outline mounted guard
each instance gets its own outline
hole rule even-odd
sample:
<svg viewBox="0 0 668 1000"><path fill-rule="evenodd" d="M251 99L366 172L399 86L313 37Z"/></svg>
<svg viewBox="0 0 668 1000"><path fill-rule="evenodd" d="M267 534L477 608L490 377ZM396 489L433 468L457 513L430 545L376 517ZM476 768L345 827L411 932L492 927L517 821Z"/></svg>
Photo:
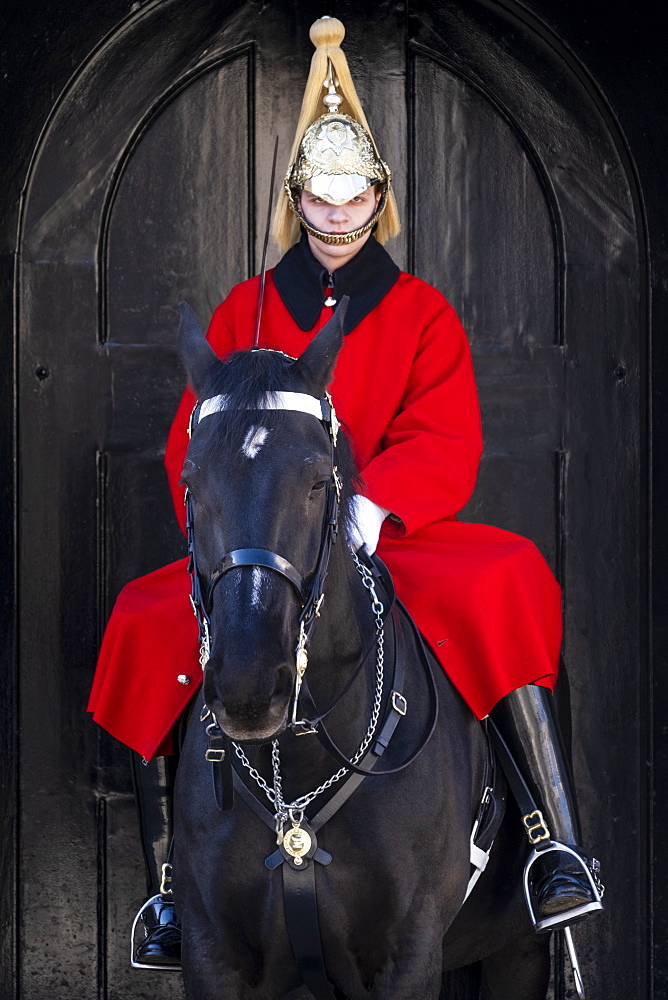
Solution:
<svg viewBox="0 0 668 1000"><path fill-rule="evenodd" d="M274 215L273 234L284 255L274 270L236 286L214 313L207 338L220 358L253 346L257 327L259 346L298 359L348 297L343 343L330 388L334 409L349 433L360 472L359 491L349 499L346 530L351 548L379 555L392 574L396 589L439 663L476 718L487 718L520 806L530 854L525 864L526 899L537 932L565 927L602 908L597 864L580 849L581 836L569 769L554 716L551 693L557 678L561 637L560 589L533 543L503 530L456 520L473 489L482 447L479 411L468 342L454 311L438 291L398 268L382 245L401 228L389 168L379 155L340 46L345 31L337 18L320 18L310 29L315 51L285 180ZM129 583L120 594L105 635L89 705L95 720L135 750L134 771L148 877L148 899L134 924L144 932L132 948L136 967L178 968L180 937L170 889L171 801L179 727L201 683L208 650L199 659L197 622L192 616L186 559ZM195 395L187 390L172 426L165 459L177 515L185 529L182 477ZM243 445L248 463L254 461L266 442L262 423ZM277 573L275 564L238 562L233 572ZM210 686L205 691L208 708L222 696ZM217 656L225 639L215 634Z"/></svg>

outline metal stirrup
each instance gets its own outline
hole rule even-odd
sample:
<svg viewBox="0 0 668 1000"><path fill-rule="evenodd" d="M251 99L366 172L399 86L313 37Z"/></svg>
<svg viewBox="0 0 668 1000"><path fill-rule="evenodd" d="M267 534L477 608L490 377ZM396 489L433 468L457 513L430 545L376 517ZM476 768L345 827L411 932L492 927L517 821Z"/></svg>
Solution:
<svg viewBox="0 0 668 1000"><path fill-rule="evenodd" d="M164 898L160 892L147 900L138 911L133 921L130 939L130 964L132 968L148 970L149 971L172 971L181 972L181 964L153 964L138 962L135 958L135 951L141 942L136 942L137 931L137 927L145 912L150 906L165 902Z"/></svg>

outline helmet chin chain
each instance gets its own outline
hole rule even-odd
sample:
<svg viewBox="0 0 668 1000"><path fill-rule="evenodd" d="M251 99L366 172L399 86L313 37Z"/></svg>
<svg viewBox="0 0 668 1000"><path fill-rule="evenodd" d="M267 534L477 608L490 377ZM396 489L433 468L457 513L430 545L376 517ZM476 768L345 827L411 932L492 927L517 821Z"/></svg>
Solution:
<svg viewBox="0 0 668 1000"><path fill-rule="evenodd" d="M372 230L376 225L385 208L387 195L384 189L376 210L369 221L365 225L347 233L336 234L328 233L319 230L308 223L303 214L297 206L293 189L289 185L286 178L285 190L291 208L299 220L301 226L308 234L329 245L338 246L350 245Z"/></svg>

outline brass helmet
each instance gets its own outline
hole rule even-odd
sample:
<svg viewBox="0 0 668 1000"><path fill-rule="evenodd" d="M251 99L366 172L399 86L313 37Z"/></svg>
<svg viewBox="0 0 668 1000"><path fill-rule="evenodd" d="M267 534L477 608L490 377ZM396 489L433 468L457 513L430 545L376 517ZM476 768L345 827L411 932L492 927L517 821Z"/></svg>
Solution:
<svg viewBox="0 0 668 1000"><path fill-rule="evenodd" d="M283 251L298 240L300 227L329 245L349 245L376 226L376 239L382 243L399 232L400 226L395 199L390 189L391 170L380 157L355 90L345 56L340 47L346 30L337 18L322 17L312 25L310 35L316 49L312 62L292 151L291 162L285 177L283 195L279 199L274 219L273 233ZM324 233L311 226L304 217L297 203L299 191L306 190L334 205L344 204L364 191L372 184L380 185L381 197L372 218L362 227L345 234ZM322 99L327 113L318 115Z"/></svg>

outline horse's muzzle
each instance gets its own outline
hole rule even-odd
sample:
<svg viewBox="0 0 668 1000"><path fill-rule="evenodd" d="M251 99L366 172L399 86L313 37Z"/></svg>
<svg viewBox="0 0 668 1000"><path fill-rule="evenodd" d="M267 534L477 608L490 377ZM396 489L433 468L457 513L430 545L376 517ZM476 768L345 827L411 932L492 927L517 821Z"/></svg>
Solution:
<svg viewBox="0 0 668 1000"><path fill-rule="evenodd" d="M205 672L204 683L204 693L206 704L211 710L220 728L229 738L241 743L263 743L276 738L287 726L288 714L295 675L294 666L282 665L272 671L275 681L274 689L269 696L259 691L242 693L238 684L224 682L220 672L209 664Z"/></svg>

